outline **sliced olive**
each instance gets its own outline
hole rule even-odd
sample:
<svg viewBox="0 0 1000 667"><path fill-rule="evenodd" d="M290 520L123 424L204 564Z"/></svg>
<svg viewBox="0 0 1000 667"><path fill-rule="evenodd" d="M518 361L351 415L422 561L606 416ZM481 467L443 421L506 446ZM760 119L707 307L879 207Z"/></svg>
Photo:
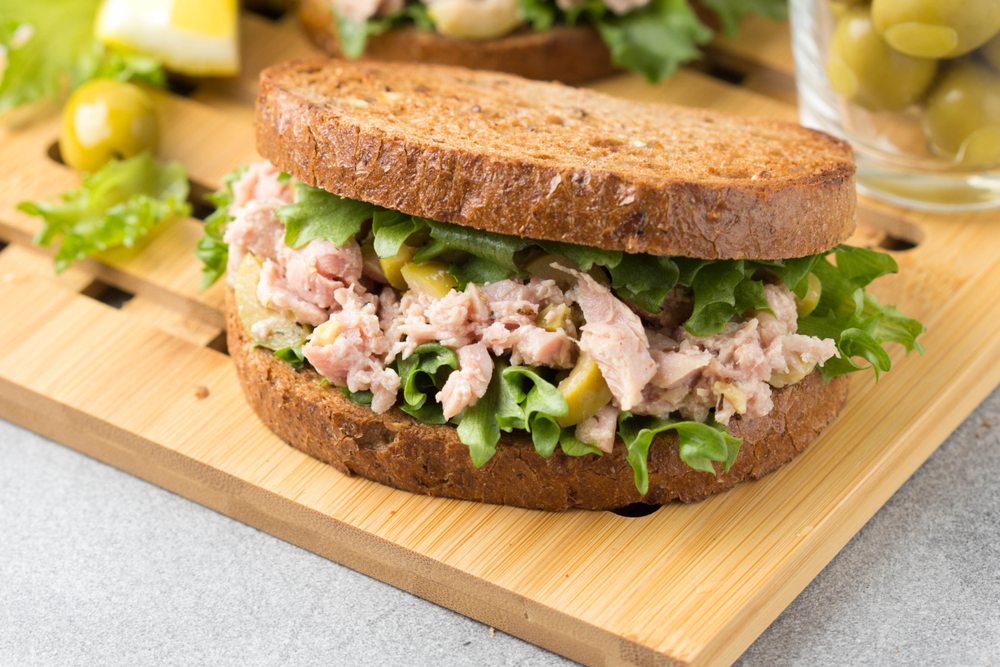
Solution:
<svg viewBox="0 0 1000 667"><path fill-rule="evenodd" d="M555 419L561 427L573 426L591 417L612 400L612 394L596 362L581 350L577 363L566 378L559 383L558 388L566 400L568 408L567 416Z"/></svg>
<svg viewBox="0 0 1000 667"><path fill-rule="evenodd" d="M837 24L831 43L827 71L832 88L842 97L872 111L899 111L920 99L931 83L937 68L937 61L907 56L892 50L877 32L866 7L857 7L844 12Z"/></svg>
<svg viewBox="0 0 1000 667"><path fill-rule="evenodd" d="M129 158L147 150L155 154L158 147L158 123L154 101L147 92L135 85L108 79L97 79L83 85L73 93L62 112L59 145L63 161L71 167L88 172L96 171L112 158Z"/></svg>
<svg viewBox="0 0 1000 667"><path fill-rule="evenodd" d="M435 261L428 261L418 264L409 261L401 266L400 273L406 284L410 289L437 299L443 298L450 291L456 287L457 283L454 277L450 275L448 265Z"/></svg>
<svg viewBox="0 0 1000 667"><path fill-rule="evenodd" d="M799 317L805 317L814 311L820 300L822 292L822 283L815 274L810 272L807 278L807 291L804 297L800 299L796 296L795 300L797 308L797 313Z"/></svg>
<svg viewBox="0 0 1000 667"><path fill-rule="evenodd" d="M963 61L950 66L928 96L925 109L925 119L928 133L935 151L969 166L980 166L1000 163L1000 74L983 65L970 61Z"/></svg>
<svg viewBox="0 0 1000 667"><path fill-rule="evenodd" d="M569 305L565 304L551 304L546 306L541 310L536 318L536 325L548 331L553 332L566 328L567 324L571 322L571 309Z"/></svg>
<svg viewBox="0 0 1000 667"><path fill-rule="evenodd" d="M244 326L250 333L255 344L273 350L303 345L311 328L297 322L286 314L270 309L261 304L257 296L257 287L260 280L262 264L253 254L247 253L239 267L235 288L235 292L238 314Z"/></svg>
<svg viewBox="0 0 1000 667"><path fill-rule="evenodd" d="M396 256L388 258L378 258L378 262L387 282L395 288L402 291L407 289L407 281L403 278L402 269L407 263L410 263L413 256L413 251L408 245L401 245Z"/></svg>
<svg viewBox="0 0 1000 667"><path fill-rule="evenodd" d="M901 53L915 57L930 58L951 58L966 54L984 44L1000 31L1000 3L995 0L872 0L872 17L880 33L892 48Z"/></svg>

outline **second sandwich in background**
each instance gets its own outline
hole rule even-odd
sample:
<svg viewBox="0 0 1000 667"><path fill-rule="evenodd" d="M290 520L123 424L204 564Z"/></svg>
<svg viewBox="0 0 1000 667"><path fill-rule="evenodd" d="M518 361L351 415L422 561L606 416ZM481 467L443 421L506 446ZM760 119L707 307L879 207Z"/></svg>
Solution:
<svg viewBox="0 0 1000 667"><path fill-rule="evenodd" d="M740 19L751 13L781 20L785 13L785 0L702 0L699 5L688 0L301 0L299 14L304 28L316 44L335 57L434 63L510 73L533 79L578 83L605 76L619 69L638 71L652 83L672 75L679 65L700 58L700 48L711 40L715 32L708 25L721 26L729 36L735 36Z"/></svg>

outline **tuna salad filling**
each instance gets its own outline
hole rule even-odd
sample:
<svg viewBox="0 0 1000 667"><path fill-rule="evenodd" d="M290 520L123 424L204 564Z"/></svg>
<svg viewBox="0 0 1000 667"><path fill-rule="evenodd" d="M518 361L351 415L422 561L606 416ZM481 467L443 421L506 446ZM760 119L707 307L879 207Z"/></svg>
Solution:
<svg viewBox="0 0 1000 667"><path fill-rule="evenodd" d="M797 383L815 370L828 379L867 367L884 372L892 365L882 343L895 342L920 351L916 338L924 328L863 290L868 281L897 269L890 256L844 245L829 254L780 261L710 260L630 254L562 243L515 238L405 215L297 183L265 162L232 174L214 200L220 207L209 220L197 254L205 263L206 286L223 274L235 293L240 317L255 343L298 367L308 362L333 389L380 414L395 406L427 424L454 423L477 467L491 458L502 432L528 431L539 454L548 457L558 448L570 456L610 454L618 436L624 442L642 494L648 485L646 462L653 435L667 429L678 432L681 458L691 467L713 474L729 471L741 444L725 428L735 416L764 417L773 410L773 390Z"/></svg>

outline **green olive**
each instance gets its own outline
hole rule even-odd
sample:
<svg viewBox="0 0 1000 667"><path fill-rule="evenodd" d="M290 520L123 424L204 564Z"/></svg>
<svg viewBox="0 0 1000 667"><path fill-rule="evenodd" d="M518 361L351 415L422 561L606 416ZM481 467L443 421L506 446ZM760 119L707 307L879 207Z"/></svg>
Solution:
<svg viewBox="0 0 1000 667"><path fill-rule="evenodd" d="M876 31L867 8L861 7L845 11L837 23L831 43L827 71L831 85L840 96L872 111L899 111L920 99L932 81L937 67L937 61L903 55L890 48Z"/></svg>
<svg viewBox="0 0 1000 667"><path fill-rule="evenodd" d="M872 17L880 33L895 50L911 56L929 58L953 58L967 53L981 46L1000 31L1000 3L995 0L873 0Z"/></svg>
<svg viewBox="0 0 1000 667"><path fill-rule="evenodd" d="M1000 75L988 67L972 61L963 61L951 65L933 88L926 101L925 118L928 133L935 151L969 166L990 165L1000 163Z"/></svg>
<svg viewBox="0 0 1000 667"><path fill-rule="evenodd" d="M59 146L63 161L71 167L88 172L96 171L112 158L129 158L146 150L155 153L158 145L158 124L154 102L148 93L135 85L108 79L97 79L83 85L72 94L62 113Z"/></svg>
<svg viewBox="0 0 1000 667"><path fill-rule="evenodd" d="M981 52L985 60L996 70L1000 73L1000 35L998 35L985 44L982 49Z"/></svg>

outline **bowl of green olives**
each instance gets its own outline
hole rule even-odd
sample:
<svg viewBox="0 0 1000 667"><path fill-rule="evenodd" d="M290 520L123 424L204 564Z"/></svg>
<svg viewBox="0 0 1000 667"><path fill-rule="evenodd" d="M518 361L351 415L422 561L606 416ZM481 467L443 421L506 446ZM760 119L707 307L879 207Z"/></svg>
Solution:
<svg viewBox="0 0 1000 667"><path fill-rule="evenodd" d="M791 0L792 35L801 123L850 140L858 161L857 183L860 191L909 207L943 211L983 209L1000 206L1000 0Z"/></svg>

